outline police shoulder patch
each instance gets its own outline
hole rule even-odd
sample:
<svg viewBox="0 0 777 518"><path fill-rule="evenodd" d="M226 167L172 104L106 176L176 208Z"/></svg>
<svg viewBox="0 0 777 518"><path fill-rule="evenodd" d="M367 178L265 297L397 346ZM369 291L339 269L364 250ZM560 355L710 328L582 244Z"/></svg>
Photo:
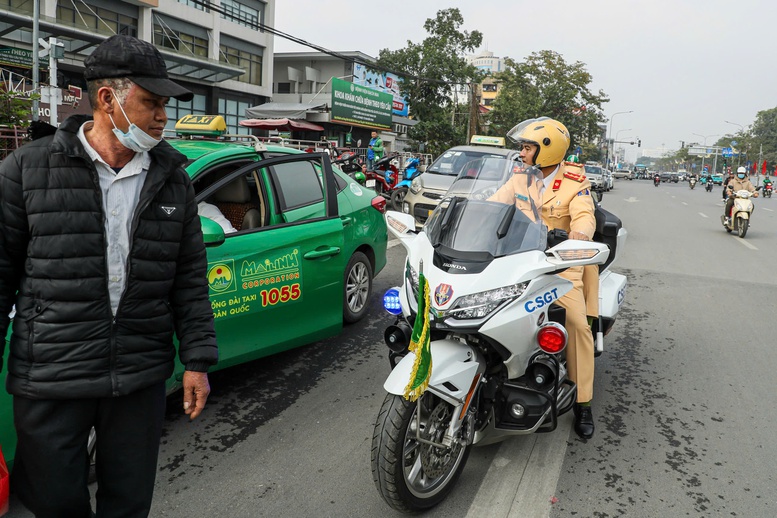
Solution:
<svg viewBox="0 0 777 518"><path fill-rule="evenodd" d="M564 177L581 183L586 179L586 175L577 173L567 171L567 172L564 173Z"/></svg>
<svg viewBox="0 0 777 518"><path fill-rule="evenodd" d="M583 166L583 164L579 163L566 161L565 163L564 161L564 165L578 168L582 168Z"/></svg>

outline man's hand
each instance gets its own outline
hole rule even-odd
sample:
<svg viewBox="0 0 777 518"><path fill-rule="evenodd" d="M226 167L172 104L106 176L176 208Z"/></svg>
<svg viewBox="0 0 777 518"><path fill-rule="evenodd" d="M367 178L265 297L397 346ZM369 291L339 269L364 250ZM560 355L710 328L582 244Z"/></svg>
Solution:
<svg viewBox="0 0 777 518"><path fill-rule="evenodd" d="M568 234L569 239L586 241L590 241L590 238L585 234L581 232L577 231L572 231Z"/></svg>
<svg viewBox="0 0 777 518"><path fill-rule="evenodd" d="M207 373L203 372L185 371L183 377L183 405L185 414L189 415L191 420L199 416L204 408L207 399L210 392L210 387L208 381Z"/></svg>

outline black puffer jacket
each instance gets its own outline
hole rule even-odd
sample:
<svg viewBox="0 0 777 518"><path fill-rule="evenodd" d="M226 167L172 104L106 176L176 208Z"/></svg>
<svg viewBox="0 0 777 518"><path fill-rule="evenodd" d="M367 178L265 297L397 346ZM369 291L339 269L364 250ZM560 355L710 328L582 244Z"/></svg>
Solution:
<svg viewBox="0 0 777 518"><path fill-rule="evenodd" d="M102 397L125 395L169 378L173 371L175 352L173 332L179 337L179 357L188 370L204 371L217 361L217 349L205 273L207 261L193 188L182 164L186 158L163 141L150 152L152 160L132 224L126 286L115 319L111 311L108 288L106 245L102 196L97 173L76 135L86 116L70 116L54 135L29 143L0 163L0 331L5 337L12 305L16 303L8 364L7 388L10 393L36 399Z"/></svg>

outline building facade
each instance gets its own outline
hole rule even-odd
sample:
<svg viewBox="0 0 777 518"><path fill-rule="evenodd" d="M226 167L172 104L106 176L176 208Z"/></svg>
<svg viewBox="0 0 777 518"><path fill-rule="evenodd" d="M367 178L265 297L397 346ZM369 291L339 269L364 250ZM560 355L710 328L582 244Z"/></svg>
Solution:
<svg viewBox="0 0 777 518"><path fill-rule="evenodd" d="M225 116L230 133L249 133L249 129L237 125L248 107L264 103L271 97L273 88L273 35L263 30L263 25L274 26L275 0L65 0L0 0L0 64L4 86L8 90L32 92L33 36L36 24L40 39L47 41L54 37L61 45L62 57L56 61L56 75L51 74L50 58L41 58L39 68L39 86L56 85L63 103L57 105L55 124L73 113L90 113L83 77L83 61L101 41L115 34L126 34L151 42L159 49L167 63L169 76L196 94L190 103L171 99L168 106L169 128L183 115L217 113ZM40 101L39 119L48 121L52 114L50 97ZM39 17L35 17L35 1L39 2Z"/></svg>

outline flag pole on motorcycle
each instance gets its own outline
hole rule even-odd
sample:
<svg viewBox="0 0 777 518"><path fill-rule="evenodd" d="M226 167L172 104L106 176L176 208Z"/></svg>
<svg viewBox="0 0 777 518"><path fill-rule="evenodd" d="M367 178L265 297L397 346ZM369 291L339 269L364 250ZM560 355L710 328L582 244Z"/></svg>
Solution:
<svg viewBox="0 0 777 518"><path fill-rule="evenodd" d="M423 273L423 268L421 264L419 279L418 309L408 350L416 356L408 384L404 392L404 398L410 401L416 401L428 387L432 368L432 357L430 349L429 318L430 298L429 285Z"/></svg>

